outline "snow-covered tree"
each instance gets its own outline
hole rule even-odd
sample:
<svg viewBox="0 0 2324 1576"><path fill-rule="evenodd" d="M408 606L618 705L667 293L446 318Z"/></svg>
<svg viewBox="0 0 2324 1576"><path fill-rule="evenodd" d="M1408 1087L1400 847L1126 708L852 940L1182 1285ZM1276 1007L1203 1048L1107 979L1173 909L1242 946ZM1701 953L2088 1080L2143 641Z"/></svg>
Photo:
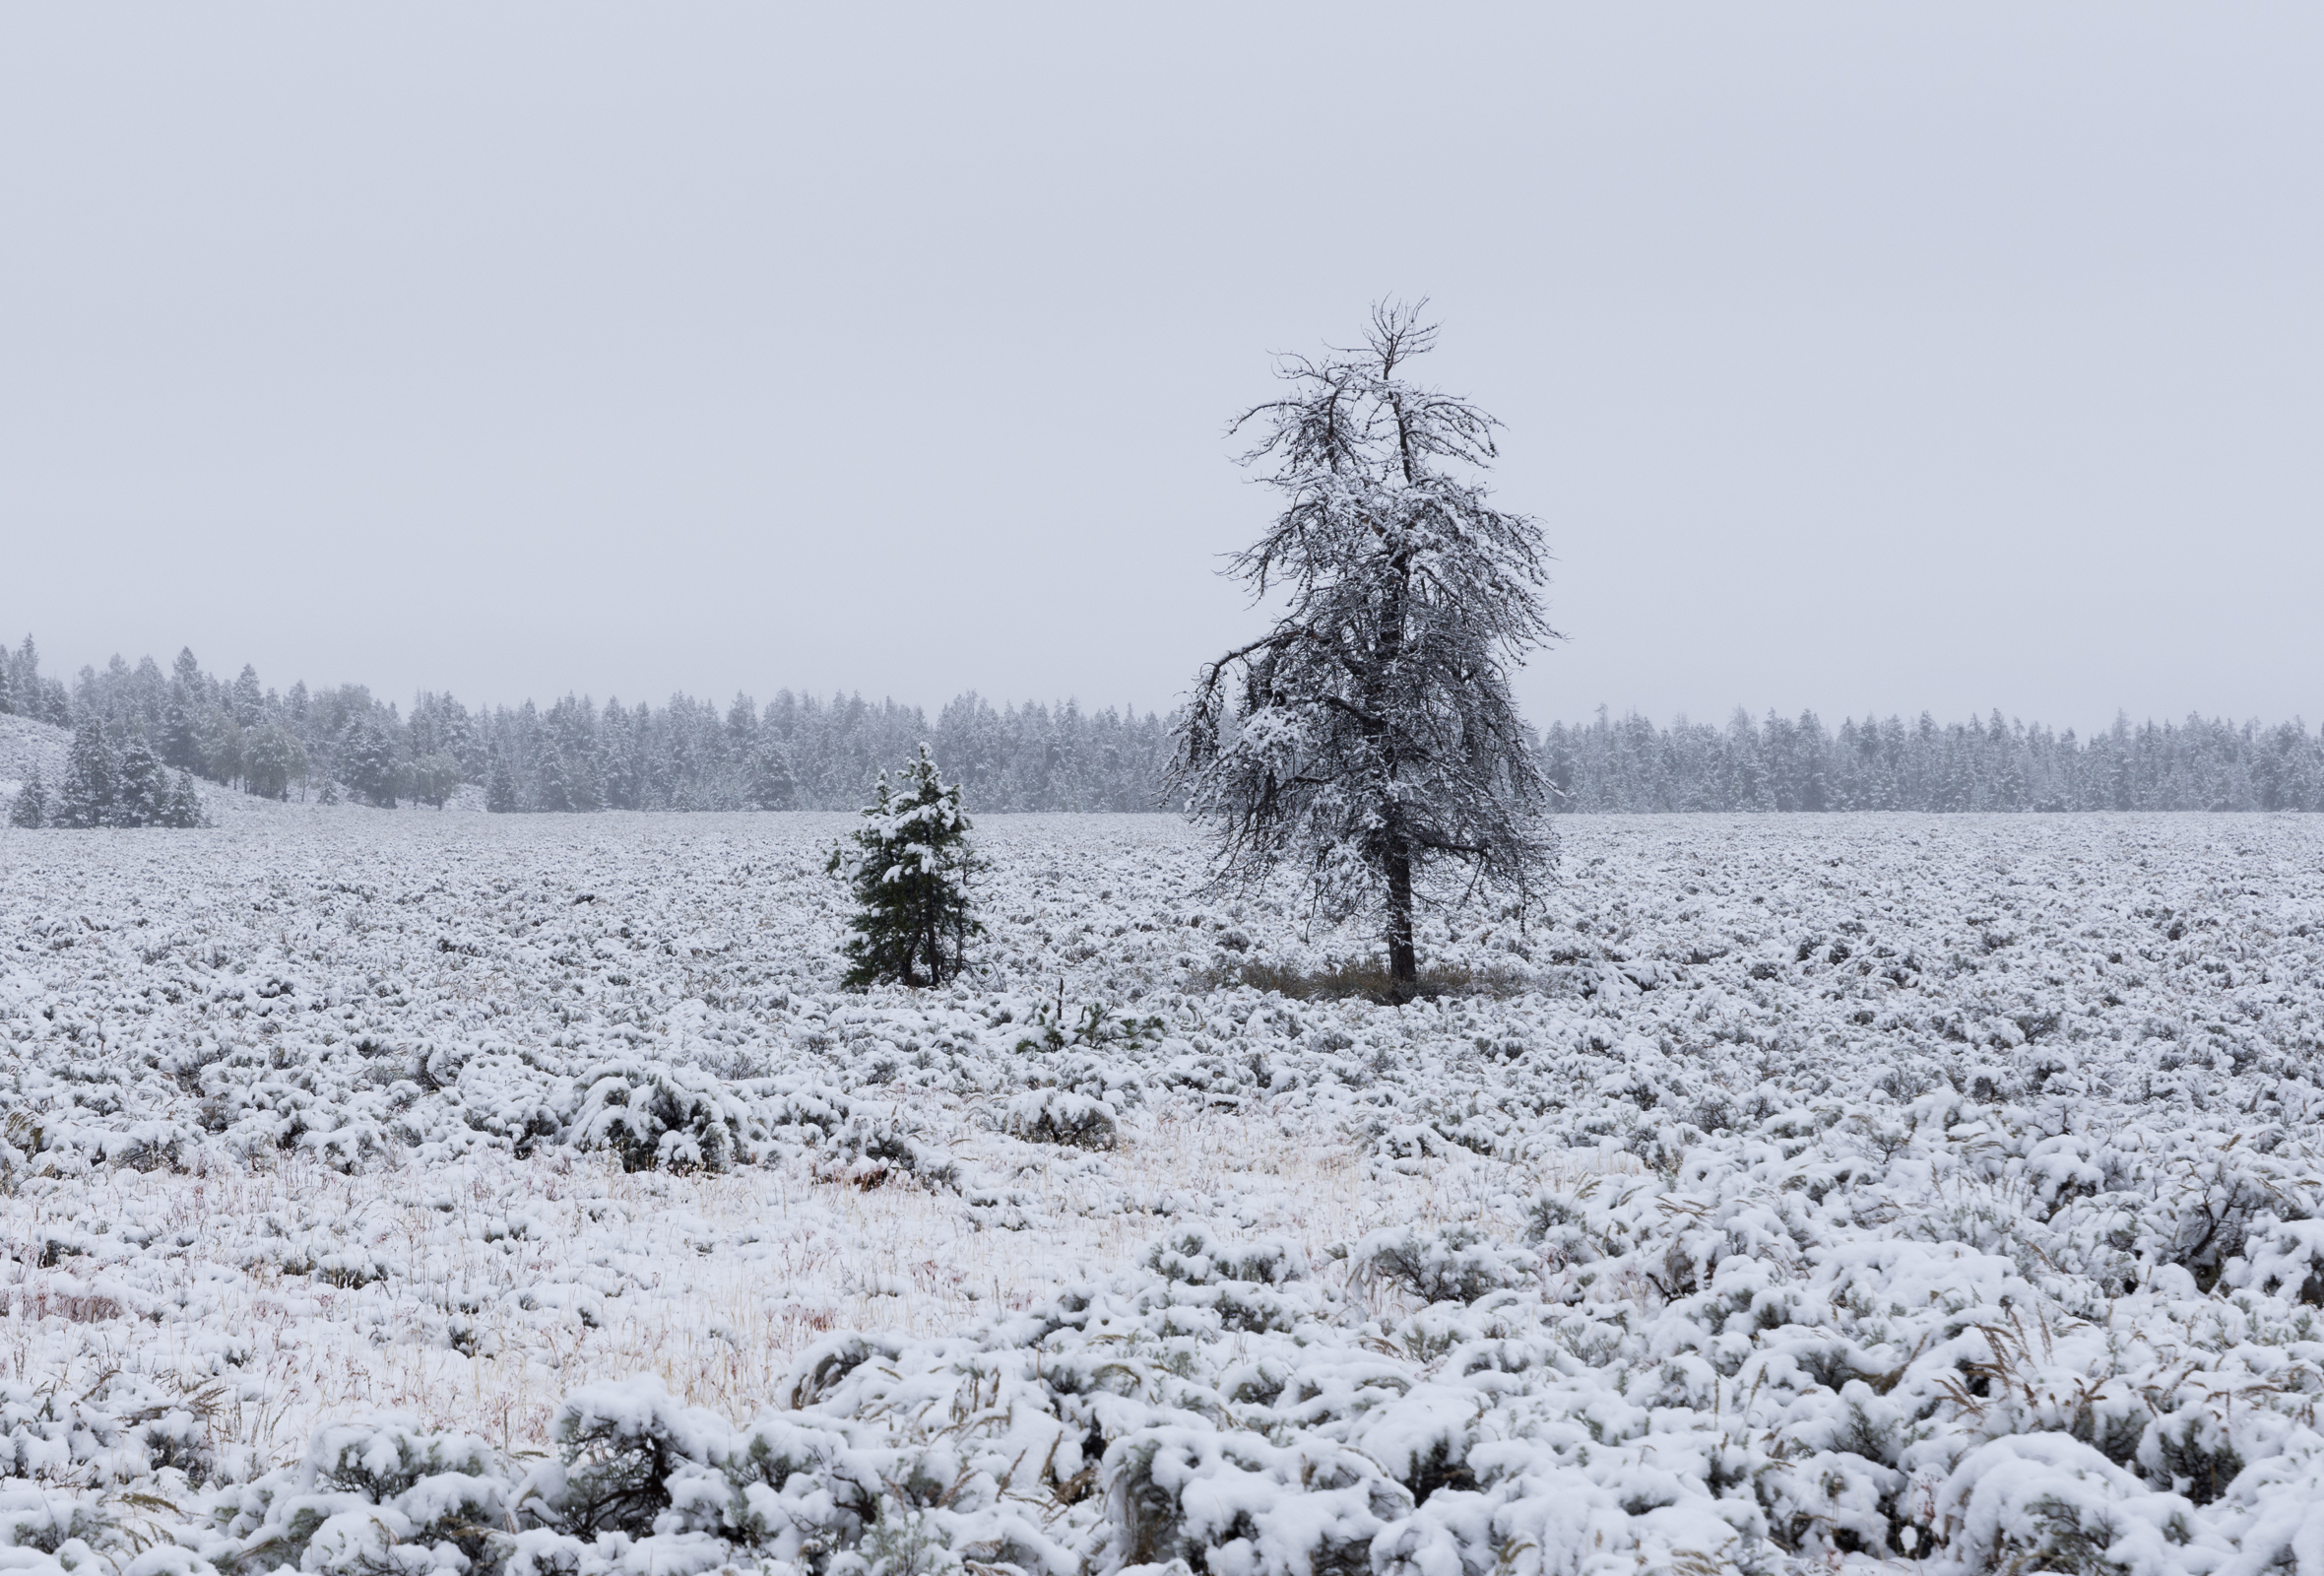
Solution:
<svg viewBox="0 0 2324 1576"><path fill-rule="evenodd" d="M113 822L119 788L119 763L98 720L91 716L80 723L68 754L66 774L51 811L51 824L84 828L107 825Z"/></svg>
<svg viewBox="0 0 2324 1576"><path fill-rule="evenodd" d="M420 756L413 764L411 772L413 797L441 811L463 782L463 771L459 760L449 753L437 752Z"/></svg>
<svg viewBox="0 0 2324 1576"><path fill-rule="evenodd" d="M778 811L792 809L796 788L789 747L779 739L765 736L757 746L751 762L749 782L749 799L753 808L763 811Z"/></svg>
<svg viewBox="0 0 2324 1576"><path fill-rule="evenodd" d="M849 927L855 934L842 949L852 963L842 983L852 990L890 980L913 987L939 984L962 970L967 943L984 929L973 916L968 885L980 866L967 841L971 823L962 811L960 787L943 783L926 744L894 786L883 772L855 834L829 857L828 870L846 875L859 908Z"/></svg>
<svg viewBox="0 0 2324 1576"><path fill-rule="evenodd" d="M489 758L486 781L486 809L493 813L508 813L518 811L519 805L515 778L504 754L494 749Z"/></svg>
<svg viewBox="0 0 2324 1576"><path fill-rule="evenodd" d="M244 785L248 792L263 797L288 800L290 784L303 778L309 768L309 759L295 736L286 726L267 721L245 736L242 751Z"/></svg>
<svg viewBox="0 0 2324 1576"><path fill-rule="evenodd" d="M161 824L167 817L170 783L164 766L141 733L132 733L120 753L113 821L122 826L145 826Z"/></svg>
<svg viewBox="0 0 2324 1576"><path fill-rule="evenodd" d="M196 828L207 824L196 786L190 773L179 769L170 781L160 818L155 824L177 828Z"/></svg>
<svg viewBox="0 0 2324 1576"><path fill-rule="evenodd" d="M264 696L258 676L253 666L245 664L230 690L230 704L236 723L246 730L260 725L264 715Z"/></svg>
<svg viewBox="0 0 2324 1576"><path fill-rule="evenodd" d="M551 743L540 757L535 775L535 789L538 808L546 812L569 812L575 809L567 770L562 753Z"/></svg>
<svg viewBox="0 0 2324 1576"><path fill-rule="evenodd" d="M1477 476L1495 457L1494 419L1469 402L1408 380L1407 362L1432 348L1436 333L1413 306L1376 306L1364 346L1283 363L1291 393L1243 414L1234 429L1257 428L1259 440L1245 457L1284 498L1282 513L1228 568L1259 598L1288 603L1267 633L1200 670L1168 781L1218 833L1214 875L1245 883L1286 867L1303 877L1317 911L1332 918L1380 910L1392 980L1407 985L1418 978L1413 917L1429 865L1464 866L1469 886L1530 902L1552 870L1555 842L1545 823L1546 785L1508 685L1514 663L1554 635L1540 607L1544 553L1535 521L1495 507Z"/></svg>
<svg viewBox="0 0 2324 1576"><path fill-rule="evenodd" d="M11 807L10 824L18 827L38 828L48 823L49 808L47 791L38 767L36 763L29 768L28 774Z"/></svg>
<svg viewBox="0 0 2324 1576"><path fill-rule="evenodd" d="M401 764L394 733L380 720L366 715L352 726L337 757L338 772L349 788L379 808L392 809L396 806Z"/></svg>

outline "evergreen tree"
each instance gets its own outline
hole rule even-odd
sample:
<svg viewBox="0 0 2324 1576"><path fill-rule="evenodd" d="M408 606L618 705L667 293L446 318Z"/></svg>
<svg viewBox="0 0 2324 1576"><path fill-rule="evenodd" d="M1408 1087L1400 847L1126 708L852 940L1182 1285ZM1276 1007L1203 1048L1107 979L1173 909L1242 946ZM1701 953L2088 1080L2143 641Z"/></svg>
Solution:
<svg viewBox="0 0 2324 1576"><path fill-rule="evenodd" d="M189 685L180 677L174 677L170 682L164 705L161 732L162 756L166 763L181 770L201 770L205 764L202 756L200 732L197 722L197 688ZM191 654L181 652L181 660Z"/></svg>
<svg viewBox="0 0 2324 1576"><path fill-rule="evenodd" d="M375 717L366 716L354 726L338 760L341 775L351 789L380 809L396 808L400 764L394 734Z"/></svg>
<svg viewBox="0 0 2324 1576"><path fill-rule="evenodd" d="M962 812L960 787L943 783L926 744L894 787L883 772L851 843L833 851L826 869L845 874L858 906L844 951L851 963L842 984L852 990L890 980L912 987L940 984L964 968L966 944L984 929L974 918L967 885L982 866L966 840L972 824Z"/></svg>
<svg viewBox="0 0 2324 1576"><path fill-rule="evenodd" d="M486 810L492 813L512 813L519 809L515 779L506 757L500 751L494 749L489 758L486 786Z"/></svg>
<svg viewBox="0 0 2324 1576"><path fill-rule="evenodd" d="M163 823L168 811L169 785L162 763L140 733L133 733L121 752L113 822L123 826L150 826Z"/></svg>
<svg viewBox="0 0 2324 1576"><path fill-rule="evenodd" d="M49 809L47 793L39 767L35 764L29 768L28 775L11 808L10 824L17 827L37 828L48 823Z"/></svg>
<svg viewBox="0 0 2324 1576"><path fill-rule="evenodd" d="M180 770L175 773L167 789L161 818L156 824L176 828L197 828L207 824L196 786L190 773Z"/></svg>
<svg viewBox="0 0 2324 1576"><path fill-rule="evenodd" d="M447 753L437 752L422 755L414 762L412 770L412 797L441 811L464 780L459 760Z"/></svg>
<svg viewBox="0 0 2324 1576"><path fill-rule="evenodd" d="M86 828L112 824L118 794L118 765L99 720L90 716L79 725L68 755L67 771L52 813L52 824Z"/></svg>
<svg viewBox="0 0 2324 1576"><path fill-rule="evenodd" d="M749 797L753 808L762 811L780 811L792 808L796 787L788 748L778 739L766 736L757 746L749 782Z"/></svg>
<svg viewBox="0 0 2324 1576"><path fill-rule="evenodd" d="M0 652L0 714L14 714L17 710L12 665L7 659L4 652Z"/></svg>
<svg viewBox="0 0 2324 1576"><path fill-rule="evenodd" d="M233 684L230 693L230 704L235 721L241 728L250 729L258 726L264 716L264 699L259 679L253 666L246 664Z"/></svg>
<svg viewBox="0 0 2324 1576"><path fill-rule="evenodd" d="M251 795L287 801L290 783L304 776L309 764L305 752L293 734L278 723L265 721L245 738L243 749L244 787Z"/></svg>
<svg viewBox="0 0 2324 1576"><path fill-rule="evenodd" d="M565 813L575 809L569 777L562 752L552 744L545 752L535 775L535 793L537 808L543 812Z"/></svg>

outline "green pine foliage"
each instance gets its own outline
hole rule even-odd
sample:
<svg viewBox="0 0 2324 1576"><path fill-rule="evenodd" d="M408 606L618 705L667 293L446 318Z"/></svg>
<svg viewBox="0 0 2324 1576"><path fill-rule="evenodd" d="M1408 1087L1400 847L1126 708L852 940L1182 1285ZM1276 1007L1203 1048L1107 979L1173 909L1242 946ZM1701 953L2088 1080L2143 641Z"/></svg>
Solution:
<svg viewBox="0 0 2324 1576"><path fill-rule="evenodd" d="M842 984L858 991L885 981L918 988L941 983L963 970L967 944L985 929L973 916L968 884L982 867L966 840L972 824L962 812L960 787L944 783L925 743L896 785L883 773L851 842L832 852L827 870L846 876L859 906L844 951L851 964Z"/></svg>

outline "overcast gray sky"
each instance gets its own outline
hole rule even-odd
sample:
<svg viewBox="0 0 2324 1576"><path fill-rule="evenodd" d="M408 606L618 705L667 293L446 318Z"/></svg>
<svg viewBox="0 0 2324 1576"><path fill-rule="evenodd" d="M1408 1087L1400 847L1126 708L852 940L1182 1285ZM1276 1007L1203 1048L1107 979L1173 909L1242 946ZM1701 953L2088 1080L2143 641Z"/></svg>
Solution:
<svg viewBox="0 0 2324 1576"><path fill-rule="evenodd" d="M1534 720L1617 712L2003 710L2086 728L2115 712L2324 717L2324 12L2311 5L1612 5L1574 7L618 7L15 5L0 12L0 631L37 633L52 671L190 643L213 669L491 699L842 687L934 705L957 690L1166 707L1201 659L1255 625L1216 558L1254 534L1268 504L1229 462L1224 418L1269 391L1267 353L1352 338L1372 297L1428 295L1446 326L1433 373L1505 419L1504 502L1539 515L1558 558L1552 617L1572 637L1523 678Z"/></svg>

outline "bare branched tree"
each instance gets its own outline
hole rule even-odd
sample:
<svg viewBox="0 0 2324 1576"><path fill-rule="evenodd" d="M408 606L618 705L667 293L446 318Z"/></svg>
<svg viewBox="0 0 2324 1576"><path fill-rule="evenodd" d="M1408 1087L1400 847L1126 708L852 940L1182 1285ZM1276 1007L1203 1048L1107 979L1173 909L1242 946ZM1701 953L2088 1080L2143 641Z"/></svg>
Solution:
<svg viewBox="0 0 2324 1576"><path fill-rule="evenodd" d="M1494 419L1467 401L1406 380L1406 362L1432 348L1438 330L1420 319L1425 303L1375 306L1364 346L1281 362L1291 393L1243 414L1230 429L1259 437L1245 457L1286 500L1270 528L1224 571L1249 586L1256 601L1288 599L1268 634L1203 667L1185 717L1169 781L1193 814L1217 827L1213 875L1239 885L1289 867L1304 876L1316 912L1333 920L1382 911L1390 977L1400 987L1416 982L1415 881L1433 864L1460 866L1470 894L1488 889L1529 906L1552 871L1556 844L1544 818L1546 786L1508 686L1514 662L1556 635L1542 614L1543 551L1536 521L1496 508L1476 476L1496 457Z"/></svg>

